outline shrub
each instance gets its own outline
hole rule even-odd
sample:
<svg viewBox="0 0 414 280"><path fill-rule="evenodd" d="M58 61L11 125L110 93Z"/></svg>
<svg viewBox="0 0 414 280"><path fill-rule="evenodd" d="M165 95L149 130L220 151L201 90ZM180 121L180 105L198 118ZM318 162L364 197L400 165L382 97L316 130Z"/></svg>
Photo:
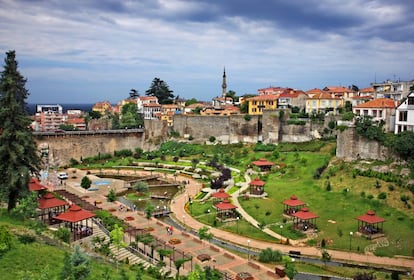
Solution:
<svg viewBox="0 0 414 280"><path fill-rule="evenodd" d="M266 248L259 253L259 261L264 263L279 262L282 260L282 253L278 250L273 250L270 248Z"/></svg>
<svg viewBox="0 0 414 280"><path fill-rule="evenodd" d="M244 116L244 118L246 121L250 121L251 120L251 116L247 114Z"/></svg>
<svg viewBox="0 0 414 280"><path fill-rule="evenodd" d="M210 136L209 138L209 142L213 143L217 140L216 139L214 136Z"/></svg>
<svg viewBox="0 0 414 280"><path fill-rule="evenodd" d="M389 185L388 187L389 191L394 191L394 189L395 189L393 185Z"/></svg>
<svg viewBox="0 0 414 280"><path fill-rule="evenodd" d="M372 199L375 197L371 194L370 194L366 197L371 200Z"/></svg>
<svg viewBox="0 0 414 280"><path fill-rule="evenodd" d="M114 189L112 188L111 188L108 194L107 198L108 202L114 202L116 199L116 193Z"/></svg>
<svg viewBox="0 0 414 280"><path fill-rule="evenodd" d="M69 229L65 227L59 227L59 229L55 232L55 236L59 239L66 243L70 243L70 241L71 233Z"/></svg>
<svg viewBox="0 0 414 280"><path fill-rule="evenodd" d="M331 191L332 189L330 181L327 181L326 187L326 191Z"/></svg>
<svg viewBox="0 0 414 280"><path fill-rule="evenodd" d="M382 192L378 194L378 199L386 199L387 198L387 194L384 192Z"/></svg>
<svg viewBox="0 0 414 280"><path fill-rule="evenodd" d="M92 181L86 176L84 176L81 181L81 182L80 186L85 189L91 188L90 187L92 183Z"/></svg>

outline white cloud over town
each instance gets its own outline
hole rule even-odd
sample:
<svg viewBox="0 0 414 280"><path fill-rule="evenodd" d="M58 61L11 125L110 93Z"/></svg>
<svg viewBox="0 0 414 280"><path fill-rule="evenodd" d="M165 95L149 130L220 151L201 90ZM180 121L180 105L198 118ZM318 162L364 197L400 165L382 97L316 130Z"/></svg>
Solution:
<svg viewBox="0 0 414 280"><path fill-rule="evenodd" d="M148 89L154 76L166 81L175 94L181 97L208 100L221 93L221 77L224 66L227 70L228 88L238 94L255 93L257 89L271 85L297 88L305 90L328 85L356 85L363 88L375 80L395 79L408 80L414 79L414 23L411 16L414 12L414 2L401 0L379 0L375 1L357 0L307 0L260 0L256 1L238 0L215 1L209 0L166 0L118 1L103 0L67 1L46 1L0 0L0 56L4 57L5 52L12 49L16 50L21 72L28 80L27 87L31 93L30 102L90 103L106 100L114 102L127 97L130 89L135 87L142 95Z"/></svg>

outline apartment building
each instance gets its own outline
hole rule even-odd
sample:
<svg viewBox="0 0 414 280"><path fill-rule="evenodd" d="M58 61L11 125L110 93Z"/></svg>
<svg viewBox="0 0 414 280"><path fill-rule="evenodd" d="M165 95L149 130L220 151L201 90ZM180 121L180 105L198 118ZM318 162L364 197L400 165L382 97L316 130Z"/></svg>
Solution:
<svg viewBox="0 0 414 280"><path fill-rule="evenodd" d="M407 99L398 106L396 110L395 126L394 133L397 134L404 131L410 131L414 132L414 92L411 92L407 97Z"/></svg>

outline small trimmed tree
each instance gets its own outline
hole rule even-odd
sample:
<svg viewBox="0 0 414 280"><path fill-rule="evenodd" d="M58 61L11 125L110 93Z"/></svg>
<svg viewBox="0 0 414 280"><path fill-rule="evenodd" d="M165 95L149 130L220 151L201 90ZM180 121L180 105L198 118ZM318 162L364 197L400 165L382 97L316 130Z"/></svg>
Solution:
<svg viewBox="0 0 414 280"><path fill-rule="evenodd" d="M89 189L92 183L92 182L89 178L88 176L84 176L81 181L81 182L80 186L85 189Z"/></svg>

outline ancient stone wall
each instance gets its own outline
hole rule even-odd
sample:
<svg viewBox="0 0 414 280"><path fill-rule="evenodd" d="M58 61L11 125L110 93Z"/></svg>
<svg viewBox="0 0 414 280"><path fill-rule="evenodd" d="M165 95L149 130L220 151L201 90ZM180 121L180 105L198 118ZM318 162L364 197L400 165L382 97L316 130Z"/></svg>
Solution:
<svg viewBox="0 0 414 280"><path fill-rule="evenodd" d="M338 132L337 137L337 141L336 156L339 158L350 161L360 159L385 160L394 157L392 153L388 148L383 146L376 141L369 140L363 137L359 136L354 127L346 128L343 132Z"/></svg>

